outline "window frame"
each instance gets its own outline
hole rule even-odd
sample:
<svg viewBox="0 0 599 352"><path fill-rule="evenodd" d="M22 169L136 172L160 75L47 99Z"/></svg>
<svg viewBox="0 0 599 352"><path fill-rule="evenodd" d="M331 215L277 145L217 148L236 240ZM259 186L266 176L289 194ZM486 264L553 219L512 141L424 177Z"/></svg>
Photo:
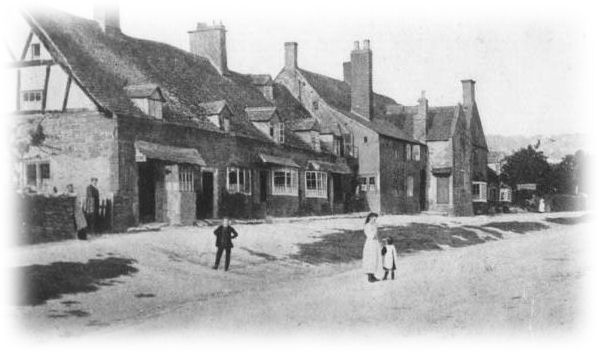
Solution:
<svg viewBox="0 0 599 352"><path fill-rule="evenodd" d="M406 181L406 196L409 197L414 197L414 184L415 186L414 180L414 176L410 175L408 175Z"/></svg>
<svg viewBox="0 0 599 352"><path fill-rule="evenodd" d="M473 182L472 183L472 190L471 194L473 203L474 202L487 202L488 198L488 191L487 182L475 181ZM478 192L474 193L476 188L478 189Z"/></svg>
<svg viewBox="0 0 599 352"><path fill-rule="evenodd" d="M306 198L328 198L328 173L321 171L305 171L305 194ZM309 183L311 176L313 176L314 188L309 188Z"/></svg>
<svg viewBox="0 0 599 352"><path fill-rule="evenodd" d="M419 161L420 161L421 157L421 152L420 145L416 144L415 144L413 145L412 146L412 160Z"/></svg>
<svg viewBox="0 0 599 352"><path fill-rule="evenodd" d="M52 175L51 164L49 160L35 160L31 161L27 161L23 162L24 171L24 178L23 180L24 186L32 186L38 189L42 188L52 179ZM34 177L33 182L30 182L29 171L31 168L34 172ZM42 172L42 166L47 165L47 177L44 177L45 172Z"/></svg>
<svg viewBox="0 0 599 352"><path fill-rule="evenodd" d="M31 60L39 60L41 57L41 44L39 43L32 43L30 46ZM37 50L37 54L35 53Z"/></svg>
<svg viewBox="0 0 599 352"><path fill-rule="evenodd" d="M179 180L179 192L195 192L194 181L194 168L192 165L180 164L178 172Z"/></svg>
<svg viewBox="0 0 599 352"><path fill-rule="evenodd" d="M271 187L271 195L278 196L298 196L299 192L298 179L298 170L294 168L276 168L271 170ZM283 187L275 185L275 180L277 177L276 173L283 173L284 182L285 184Z"/></svg>
<svg viewBox="0 0 599 352"><path fill-rule="evenodd" d="M412 160L412 144L406 144L405 147L405 151L404 149L405 155L405 160L408 161Z"/></svg>
<svg viewBox="0 0 599 352"><path fill-rule="evenodd" d="M226 180L226 189L228 193L233 194L237 193L247 195L252 195L252 169L248 168L234 167L227 167ZM231 185L230 175L234 172L236 179L236 183ZM239 182L243 177L243 183Z"/></svg>

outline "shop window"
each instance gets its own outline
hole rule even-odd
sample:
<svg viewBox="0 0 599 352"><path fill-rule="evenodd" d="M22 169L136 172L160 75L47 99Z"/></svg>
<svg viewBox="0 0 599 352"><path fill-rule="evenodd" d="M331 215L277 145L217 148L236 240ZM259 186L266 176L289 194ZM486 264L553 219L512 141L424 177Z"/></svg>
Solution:
<svg viewBox="0 0 599 352"><path fill-rule="evenodd" d="M327 172L307 171L305 172L306 192L306 197L317 198L327 198Z"/></svg>

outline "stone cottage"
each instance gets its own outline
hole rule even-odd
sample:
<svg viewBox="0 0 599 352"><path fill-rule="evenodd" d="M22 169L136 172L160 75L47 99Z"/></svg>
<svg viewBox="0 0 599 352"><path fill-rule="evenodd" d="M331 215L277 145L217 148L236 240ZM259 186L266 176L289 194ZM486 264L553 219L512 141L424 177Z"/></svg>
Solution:
<svg viewBox="0 0 599 352"><path fill-rule="evenodd" d="M239 74L227 66L225 26L200 24L189 33L190 50L186 51L161 43L134 38L122 33L118 9L97 7L93 21L46 8L24 11L23 17L30 31L23 43L22 53L13 65L18 84L16 92L18 123L41 125L47 138L43 147L31 149L20 161L20 185L34 188L41 192L55 187L62 191L71 182L80 195L91 177L98 177L101 197L111 199L113 206L112 229L118 231L140 223L156 221L187 225L198 219L224 216L247 217L295 215L301 213L326 214L345 211L344 203L352 193L353 167L351 156L331 152L329 131L321 128L295 98L281 87L270 84L268 77Z"/></svg>

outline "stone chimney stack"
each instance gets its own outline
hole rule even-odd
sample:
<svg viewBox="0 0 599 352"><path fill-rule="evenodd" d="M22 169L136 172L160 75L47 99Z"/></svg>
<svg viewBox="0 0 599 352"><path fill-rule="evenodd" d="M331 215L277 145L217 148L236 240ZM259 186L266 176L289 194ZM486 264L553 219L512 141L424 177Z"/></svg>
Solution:
<svg viewBox="0 0 599 352"><path fill-rule="evenodd" d="M372 64L372 53L369 40L364 40L361 49L358 41L354 42L354 48L351 53L351 76L350 80L351 92L351 111L356 114L370 120L373 114Z"/></svg>
<svg viewBox="0 0 599 352"><path fill-rule="evenodd" d="M351 84L351 70L352 70L351 66L351 62L343 62L343 79L345 83L350 84Z"/></svg>
<svg viewBox="0 0 599 352"><path fill-rule="evenodd" d="M287 42L284 44L285 48L285 69L287 69L294 70L298 68L298 44L295 42Z"/></svg>
<svg viewBox="0 0 599 352"><path fill-rule="evenodd" d="M204 23L198 23L196 29L188 32L190 40L190 50L193 54L207 58L222 76L223 75L228 73L226 44L226 28L222 23L218 24L208 25Z"/></svg>
<svg viewBox="0 0 599 352"><path fill-rule="evenodd" d="M413 128L413 138L421 142L425 142L427 133L426 124L428 112L428 101L426 97L425 91L422 91L420 99L418 101L418 110L416 115L414 115Z"/></svg>
<svg viewBox="0 0 599 352"><path fill-rule="evenodd" d="M475 81L471 79L466 79L468 80L463 80L461 81L463 89L463 103L465 107L470 108L475 104Z"/></svg>
<svg viewBox="0 0 599 352"><path fill-rule="evenodd" d="M120 22L120 13L118 3L114 2L110 2L106 3L96 4L95 3L93 11L93 17L95 21L99 24L103 32L107 34L116 34L121 33Z"/></svg>

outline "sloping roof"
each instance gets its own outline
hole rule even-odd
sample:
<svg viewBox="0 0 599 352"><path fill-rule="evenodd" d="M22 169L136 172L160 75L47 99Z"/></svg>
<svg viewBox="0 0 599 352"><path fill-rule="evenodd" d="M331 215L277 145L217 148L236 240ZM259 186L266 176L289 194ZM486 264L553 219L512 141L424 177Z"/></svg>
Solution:
<svg viewBox="0 0 599 352"><path fill-rule="evenodd" d="M153 83L160 87L166 100L163 110L164 119L190 119L203 113L200 103L226 100L234 116L231 120L231 131L237 135L268 141L245 117L245 107L272 106L253 85L250 77L232 71L224 77L206 59L166 44L134 38L119 33L106 35L95 21L81 18L59 11L41 7L34 10L25 12L25 18L32 24L32 29L40 38L48 48L61 66L74 75L76 81L98 106L103 111L129 116L143 116L142 112L133 104L125 92L125 86ZM199 128L215 131L220 130L203 117L197 121Z"/></svg>
<svg viewBox="0 0 599 352"><path fill-rule="evenodd" d="M284 85L277 83L273 83L273 89L274 103L276 106L280 116L286 125L293 131L300 130L308 130L307 126L313 127L315 120L302 104L297 101Z"/></svg>
<svg viewBox="0 0 599 352"><path fill-rule="evenodd" d="M386 115L386 107L389 105L399 105L397 102L390 98L373 92L373 115L372 119L368 120L351 112L351 87L345 82L326 76L301 69L298 69L299 72L327 103L345 115L368 128L382 135L389 137L417 143L407 131L403 131L395 125L393 121L390 121Z"/></svg>
<svg viewBox="0 0 599 352"><path fill-rule="evenodd" d="M286 124L291 130L296 131L320 131L320 126L318 122L319 121L314 118L311 118L307 119L291 121L287 122Z"/></svg>
<svg viewBox="0 0 599 352"><path fill-rule="evenodd" d="M252 84L257 85L263 86L264 85L268 85L273 83L272 78L270 75L266 74L251 74L249 75L252 81Z"/></svg>
<svg viewBox="0 0 599 352"><path fill-rule="evenodd" d="M245 110L248 117L252 122L266 122L271 120L276 112L276 108L271 106L272 107L260 107L246 108Z"/></svg>
<svg viewBox="0 0 599 352"><path fill-rule="evenodd" d="M449 140L452 136L452 126L454 119L458 119L458 115L456 112L456 106L447 106L443 107L430 107L428 111L427 122L427 141L444 141Z"/></svg>
<svg viewBox="0 0 599 352"><path fill-rule="evenodd" d="M217 100L219 101L206 102L198 104L202 111L201 115L217 115L221 113L227 106L227 104L225 100Z"/></svg>
<svg viewBox="0 0 599 352"><path fill-rule="evenodd" d="M157 84L140 84L138 85L131 85L124 87L125 91L130 98L148 98L152 96L157 90L160 96L162 101L164 101L164 98L160 89Z"/></svg>
<svg viewBox="0 0 599 352"><path fill-rule="evenodd" d="M309 159L307 168L312 170L328 172L340 174L351 174L352 172L347 163L339 163L341 162L334 163L322 161L310 160Z"/></svg>
<svg viewBox="0 0 599 352"><path fill-rule="evenodd" d="M259 156L263 163L272 164L291 167L297 168L301 167L292 159L287 157L282 157L265 154L260 153Z"/></svg>
<svg viewBox="0 0 599 352"><path fill-rule="evenodd" d="M179 163L183 163L194 164L202 166L206 166L205 162L199 153L197 149L191 148L182 148L169 145L158 144L140 140L137 140L135 144L136 151L144 155L149 158Z"/></svg>

